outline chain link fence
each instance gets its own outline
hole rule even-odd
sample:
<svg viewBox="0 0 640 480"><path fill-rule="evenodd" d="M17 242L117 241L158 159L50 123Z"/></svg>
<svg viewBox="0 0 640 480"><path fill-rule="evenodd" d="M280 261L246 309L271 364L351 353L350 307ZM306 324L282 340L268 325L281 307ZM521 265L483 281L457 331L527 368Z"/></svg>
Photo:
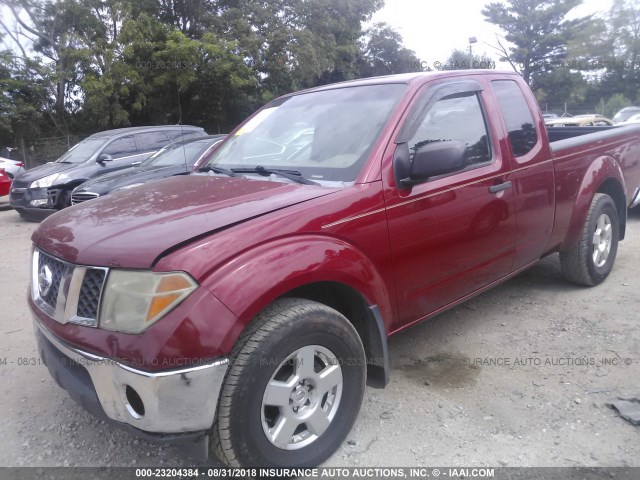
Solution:
<svg viewBox="0 0 640 480"><path fill-rule="evenodd" d="M588 114L595 114L604 116L610 118L624 105L609 105L602 102L594 106L591 106L583 104L577 104L568 102L561 104L554 104L541 102L539 105L543 114L555 114L559 116L572 116Z"/></svg>
<svg viewBox="0 0 640 480"><path fill-rule="evenodd" d="M8 148L2 148L3 155L15 160L20 160L24 162L28 169L44 164L48 162L54 161L78 142L85 138L85 136L79 135L68 135L66 136L39 138L28 141L24 141L14 147Z"/></svg>

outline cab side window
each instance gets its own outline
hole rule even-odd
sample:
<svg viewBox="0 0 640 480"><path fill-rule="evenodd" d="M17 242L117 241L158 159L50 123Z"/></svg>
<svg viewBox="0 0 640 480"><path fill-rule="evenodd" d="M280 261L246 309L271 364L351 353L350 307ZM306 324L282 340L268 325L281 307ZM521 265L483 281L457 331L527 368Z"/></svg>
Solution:
<svg viewBox="0 0 640 480"><path fill-rule="evenodd" d="M101 154L107 154L115 158L119 158L135 154L137 149L135 141L133 135L129 135L114 140L105 147Z"/></svg>
<svg viewBox="0 0 640 480"><path fill-rule="evenodd" d="M490 162L492 158L486 125L478 96L475 92L447 96L436 102L426 113L415 133L409 141L410 156L411 160L418 149L430 143L449 141L460 141L466 145L465 162L465 168L472 167Z"/></svg>
<svg viewBox="0 0 640 480"><path fill-rule="evenodd" d="M506 124L509 139L514 156L519 157L527 154L534 148L538 141L538 138L532 114L521 90L517 83L512 80L498 80L491 83Z"/></svg>

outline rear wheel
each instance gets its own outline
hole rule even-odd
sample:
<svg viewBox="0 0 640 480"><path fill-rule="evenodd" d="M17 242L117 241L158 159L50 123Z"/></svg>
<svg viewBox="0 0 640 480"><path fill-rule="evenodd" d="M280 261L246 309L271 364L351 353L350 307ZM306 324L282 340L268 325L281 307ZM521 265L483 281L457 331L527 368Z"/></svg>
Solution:
<svg viewBox="0 0 640 480"><path fill-rule="evenodd" d="M584 228L579 243L571 250L560 254L563 275L570 281L581 285L592 286L601 283L610 274L616 258L619 235L619 219L617 209L611 197L605 194L596 194L592 201Z"/></svg>
<svg viewBox="0 0 640 480"><path fill-rule="evenodd" d="M352 325L338 312L320 303L299 299L279 299L260 313L239 340L232 354L232 361L222 390L212 436L214 452L223 462L235 467L311 467L322 463L338 448L350 430L358 414L365 386L365 354L360 338Z"/></svg>

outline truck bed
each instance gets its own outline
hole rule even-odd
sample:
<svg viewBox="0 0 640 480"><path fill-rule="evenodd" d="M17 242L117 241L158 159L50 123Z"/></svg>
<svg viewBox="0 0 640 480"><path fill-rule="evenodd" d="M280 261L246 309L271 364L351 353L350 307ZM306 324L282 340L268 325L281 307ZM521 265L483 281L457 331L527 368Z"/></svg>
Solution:
<svg viewBox="0 0 640 480"><path fill-rule="evenodd" d="M624 127L610 126L587 126L585 127L547 127L547 131L550 143L571 138L607 131L620 129Z"/></svg>

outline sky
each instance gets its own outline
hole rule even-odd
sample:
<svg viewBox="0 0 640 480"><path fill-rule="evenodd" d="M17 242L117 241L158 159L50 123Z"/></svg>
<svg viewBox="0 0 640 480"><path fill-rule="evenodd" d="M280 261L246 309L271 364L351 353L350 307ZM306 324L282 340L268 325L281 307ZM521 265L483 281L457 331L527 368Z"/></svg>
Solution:
<svg viewBox="0 0 640 480"><path fill-rule="evenodd" d="M498 28L484 21L481 11L489 1L465 0L445 0L437 2L422 0L385 0L385 7L373 15L372 22L386 22L402 35L405 46L414 51L419 59L431 66L436 62L445 63L454 49L469 51L469 37L476 37L477 43L472 45L473 53L479 55L486 54L497 61L499 55L490 45L496 45L496 34L501 32ZM613 0L584 0L583 4L572 11L569 18L594 14L601 15L609 10ZM499 63L498 68L510 69L509 63Z"/></svg>

